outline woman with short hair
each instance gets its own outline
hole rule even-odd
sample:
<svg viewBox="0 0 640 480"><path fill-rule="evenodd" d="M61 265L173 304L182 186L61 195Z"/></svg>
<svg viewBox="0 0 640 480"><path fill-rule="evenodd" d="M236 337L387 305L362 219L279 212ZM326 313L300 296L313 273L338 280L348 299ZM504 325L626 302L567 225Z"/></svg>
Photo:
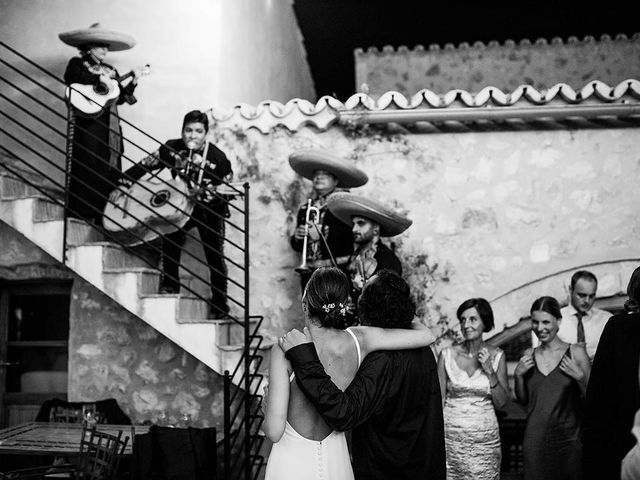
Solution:
<svg viewBox="0 0 640 480"><path fill-rule="evenodd" d="M493 313L490 305L484 298L472 298L463 302L457 309L457 314L464 339L463 343L441 350L438 362L438 371L444 407L443 411L448 480L479 479L498 479L500 475L501 451L498 423L494 408L504 406L508 399L508 388L505 357L502 350L483 341L483 334L491 330L494 325Z"/></svg>

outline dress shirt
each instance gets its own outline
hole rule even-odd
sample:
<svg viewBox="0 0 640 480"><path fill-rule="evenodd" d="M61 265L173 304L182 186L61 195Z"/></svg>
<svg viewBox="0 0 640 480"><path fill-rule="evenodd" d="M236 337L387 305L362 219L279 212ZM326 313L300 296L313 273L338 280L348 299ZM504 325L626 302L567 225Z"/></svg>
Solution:
<svg viewBox="0 0 640 480"><path fill-rule="evenodd" d="M344 392L333 383L321 364L313 343L305 343L291 349L286 354L294 369L299 386L328 424L334 429L342 431L352 429L352 453L355 479L419 479L444 480L446 475L442 404L435 359L429 347L411 350L375 352L367 356L361 365L354 379Z"/></svg>
<svg viewBox="0 0 640 480"><path fill-rule="evenodd" d="M584 329L586 345L586 349L589 359L593 361L600 337L605 326L610 317L612 316L610 312L595 308L591 308L582 318ZM558 337L562 340L568 343L577 343L577 328L578 320L576 315L577 310L570 304L561 309L562 319L558 333Z"/></svg>

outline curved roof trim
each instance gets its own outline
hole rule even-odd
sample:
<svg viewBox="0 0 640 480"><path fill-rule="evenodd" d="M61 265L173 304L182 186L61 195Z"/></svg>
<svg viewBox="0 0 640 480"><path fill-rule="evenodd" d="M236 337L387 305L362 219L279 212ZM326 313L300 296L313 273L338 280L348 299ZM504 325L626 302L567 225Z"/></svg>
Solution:
<svg viewBox="0 0 640 480"><path fill-rule="evenodd" d="M398 123L501 120L527 120L607 117L640 119L640 80L627 79L612 87L598 80L591 81L577 91L567 84L559 83L546 90L539 90L530 85L521 85L511 92L506 93L495 87L489 86L474 94L464 90L454 89L441 96L425 88L408 98L398 92L390 91L375 99L364 93L355 93L344 103L330 96L324 96L314 104L304 99L293 99L285 104L273 101L262 102L255 107L242 103L229 110L210 109L210 114L219 127L244 130L255 127L266 135L272 128L282 126L294 132L308 124L320 130L326 130L336 122L359 123Z"/></svg>
<svg viewBox="0 0 640 480"><path fill-rule="evenodd" d="M486 43L477 41L472 44L465 42L461 42L457 46L452 43L438 44L429 44L427 48L422 45L417 45L411 49L406 46L400 46L396 48L389 45L384 46L381 50L375 47L370 47L366 49L358 48L354 50L355 57L368 56L403 55L409 53L420 54L428 51L430 52L464 50L481 50L506 47L510 48L519 47L544 46L552 45L555 46L570 45L572 46L598 43L619 42L640 42L640 33L635 33L630 37L622 33L616 35L612 38L609 34L602 34L598 39L592 36L585 36L582 40L575 36L571 36L564 40L559 37L554 37L550 40L543 38L539 38L534 41L527 39L523 39L518 42L510 39L505 40L502 44L497 41L490 41Z"/></svg>

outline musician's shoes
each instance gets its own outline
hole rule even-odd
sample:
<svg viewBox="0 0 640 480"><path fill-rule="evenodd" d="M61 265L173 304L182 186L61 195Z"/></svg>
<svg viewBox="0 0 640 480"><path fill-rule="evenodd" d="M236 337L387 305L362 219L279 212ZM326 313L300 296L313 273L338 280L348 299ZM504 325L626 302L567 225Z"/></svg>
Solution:
<svg viewBox="0 0 640 480"><path fill-rule="evenodd" d="M176 294L178 293L174 287L168 286L162 286L159 290L159 294Z"/></svg>

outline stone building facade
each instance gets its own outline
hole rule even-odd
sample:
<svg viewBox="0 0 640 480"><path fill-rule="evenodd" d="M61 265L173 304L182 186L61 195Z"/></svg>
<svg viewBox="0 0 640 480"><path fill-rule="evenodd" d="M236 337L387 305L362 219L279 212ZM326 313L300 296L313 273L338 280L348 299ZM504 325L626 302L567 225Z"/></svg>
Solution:
<svg viewBox="0 0 640 480"><path fill-rule="evenodd" d="M621 35L615 37L603 36L598 39L587 37L581 40L574 37L565 40L556 37L550 41L539 39L533 42L529 40L498 42L451 45L431 45L427 48L420 46L410 49L406 47L357 49L354 53L356 66L355 91L360 91L362 84L367 84L370 96L377 97L392 89L408 96L426 88L441 95L455 88L476 93L489 85L510 92L521 85L530 85L538 89L549 88L558 83L564 83L574 88L579 88L590 81L599 80L611 85L617 84L629 78L638 78L640 71L640 35L636 34L631 38Z"/></svg>
<svg viewBox="0 0 640 480"><path fill-rule="evenodd" d="M602 278L600 296L616 296L623 291L630 273L640 259L637 243L640 226L634 207L640 196L634 182L640 172L640 133L638 121L575 121L570 112L577 105L611 105L598 99L610 93L593 93L588 102L549 97L543 102L521 101L531 109L564 105L567 121L543 121L534 118L509 126L481 118L468 122L441 122L440 127L415 122L407 125L366 123L378 114L388 112L395 116L440 114L447 109L430 106L427 102L412 106L404 97L377 101L365 96L355 96L345 104L320 102L312 105L291 102L285 106L269 104L219 117L213 134L221 148L229 154L240 178L251 183L252 267L252 309L265 316L266 329L274 335L301 324L300 291L294 268L301 262L286 240L292 229L296 210L310 190L310 182L296 176L288 165L288 155L301 148L328 147L369 174L370 182L355 191L359 194L375 197L407 215L414 223L406 232L392 240L418 303L418 314L445 342L459 335L455 309L466 298L480 296L496 302L496 333L525 317L535 297L550 294L566 304L570 272L579 268L593 268ZM480 108L473 105L482 96L467 94L477 117L513 107L487 104ZM632 83L628 95L615 101L622 110L637 102L638 82ZM451 108L458 113L468 107L454 100ZM608 92L623 92L625 84L604 89ZM360 115L362 123L343 120ZM519 116L526 110L516 105Z"/></svg>

